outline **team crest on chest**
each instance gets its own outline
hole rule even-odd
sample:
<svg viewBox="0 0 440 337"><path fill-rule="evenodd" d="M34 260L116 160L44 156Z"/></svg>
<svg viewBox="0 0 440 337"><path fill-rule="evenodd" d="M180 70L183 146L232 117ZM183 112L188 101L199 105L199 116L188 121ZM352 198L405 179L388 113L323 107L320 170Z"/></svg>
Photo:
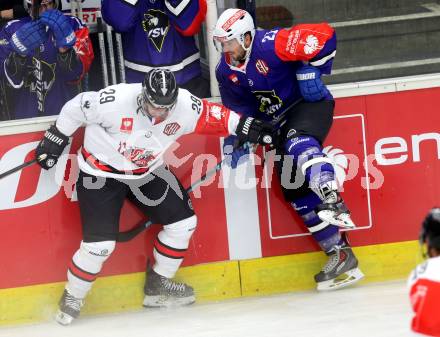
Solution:
<svg viewBox="0 0 440 337"><path fill-rule="evenodd" d="M180 128L181 127L178 123L174 122L172 123L166 124L166 125L163 131L164 134L170 136L176 134L176 133Z"/></svg>
<svg viewBox="0 0 440 337"><path fill-rule="evenodd" d="M133 118L122 118L121 122L120 131L121 132L127 133L131 133L133 128Z"/></svg>
<svg viewBox="0 0 440 337"><path fill-rule="evenodd" d="M142 26L149 40L151 41L158 52L161 52L163 46L164 40L166 36L169 31L169 20L167 15L163 12L159 10L151 9L144 14L144 18L142 21Z"/></svg>
<svg viewBox="0 0 440 337"><path fill-rule="evenodd" d="M259 73L265 76L267 75L269 71L269 67L268 67L266 62L264 60L260 59L259 58L256 62L256 68Z"/></svg>
<svg viewBox="0 0 440 337"><path fill-rule="evenodd" d="M270 91L252 91L255 96L257 100L259 107L259 111L266 114L270 116L272 115L280 109L282 105L282 101L279 96L275 93L275 89Z"/></svg>

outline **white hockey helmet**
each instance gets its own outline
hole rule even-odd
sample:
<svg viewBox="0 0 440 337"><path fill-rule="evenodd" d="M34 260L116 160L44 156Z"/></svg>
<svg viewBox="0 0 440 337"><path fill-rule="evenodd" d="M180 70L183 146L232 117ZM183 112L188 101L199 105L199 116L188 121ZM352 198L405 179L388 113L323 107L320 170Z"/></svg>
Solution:
<svg viewBox="0 0 440 337"><path fill-rule="evenodd" d="M246 56L247 58L252 45L246 48L244 44L245 36L246 33L250 33L253 41L255 34L255 27L253 19L249 13L243 9L229 8L222 13L218 19L213 34L213 39L216 49L220 52L222 52L222 42L224 42L236 39L246 52Z"/></svg>

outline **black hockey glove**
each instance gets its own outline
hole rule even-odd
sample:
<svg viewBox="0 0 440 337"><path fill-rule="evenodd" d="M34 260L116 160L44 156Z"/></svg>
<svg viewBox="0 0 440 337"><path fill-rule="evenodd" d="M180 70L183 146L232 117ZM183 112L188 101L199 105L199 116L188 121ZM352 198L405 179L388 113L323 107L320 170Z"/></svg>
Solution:
<svg viewBox="0 0 440 337"><path fill-rule="evenodd" d="M252 117L241 117L236 130L236 133L241 144L246 143L244 142L256 143L264 145L268 144L272 144L273 140L273 129L272 125L266 122L256 119Z"/></svg>
<svg viewBox="0 0 440 337"><path fill-rule="evenodd" d="M46 132L43 139L40 142L36 149L36 158L39 158L38 162L41 167L47 170L53 167L57 163L58 159L69 141L69 137L68 137L63 134L57 129L55 125L52 125Z"/></svg>

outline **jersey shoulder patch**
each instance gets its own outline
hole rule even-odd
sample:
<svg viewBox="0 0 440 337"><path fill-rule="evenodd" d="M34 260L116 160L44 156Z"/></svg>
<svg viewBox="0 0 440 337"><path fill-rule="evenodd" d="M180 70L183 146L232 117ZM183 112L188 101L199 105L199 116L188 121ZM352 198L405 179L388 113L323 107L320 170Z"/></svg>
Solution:
<svg viewBox="0 0 440 337"><path fill-rule="evenodd" d="M283 29L278 32L275 39L275 50L277 54L282 60L289 61L306 61L311 59L319 53L323 48L326 42L333 36L334 32L333 28L326 23L321 23L319 24L300 24L287 29Z"/></svg>

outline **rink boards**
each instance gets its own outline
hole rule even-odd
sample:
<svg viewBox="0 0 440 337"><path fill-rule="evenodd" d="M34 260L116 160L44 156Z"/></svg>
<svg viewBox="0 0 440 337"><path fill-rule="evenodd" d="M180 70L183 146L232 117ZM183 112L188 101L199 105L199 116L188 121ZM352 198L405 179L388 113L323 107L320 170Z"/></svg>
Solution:
<svg viewBox="0 0 440 337"><path fill-rule="evenodd" d="M421 219L429 208L439 203L440 117L437 106L440 95L440 75L332 86L331 90L337 99L334 124L325 146L329 156L334 159L339 179L343 182L343 196L350 208L358 228L350 233L350 239L366 277L365 282L404 278L419 260L419 249L416 241ZM216 300L314 288L313 277L325 260L293 211L284 201L270 169L270 153L264 153L259 149L252 165L242 165L235 173L226 168L194 193L193 200L199 223L182 270L177 277L193 285L199 301ZM3 232L0 248L0 325L47 319L53 314L66 278L66 266L80 243L81 229L74 185L77 169L75 160L66 156L60 161L58 170L42 171L35 165L0 181L0 222ZM146 257L152 254L152 241L160 227L155 225L129 243L121 243L106 264L87 301L84 313L106 312L140 308ZM53 118L1 123L0 128L0 173L32 158L32 150ZM178 148L171 152L168 158L174 164L173 169L186 187L203 173L197 170L202 164L209 169L221 158L221 141L214 137L190 135L184 138ZM130 205L125 205L122 216L121 230L127 230L143 220L143 216ZM69 154L75 154L83 135L79 131L69 149Z"/></svg>

